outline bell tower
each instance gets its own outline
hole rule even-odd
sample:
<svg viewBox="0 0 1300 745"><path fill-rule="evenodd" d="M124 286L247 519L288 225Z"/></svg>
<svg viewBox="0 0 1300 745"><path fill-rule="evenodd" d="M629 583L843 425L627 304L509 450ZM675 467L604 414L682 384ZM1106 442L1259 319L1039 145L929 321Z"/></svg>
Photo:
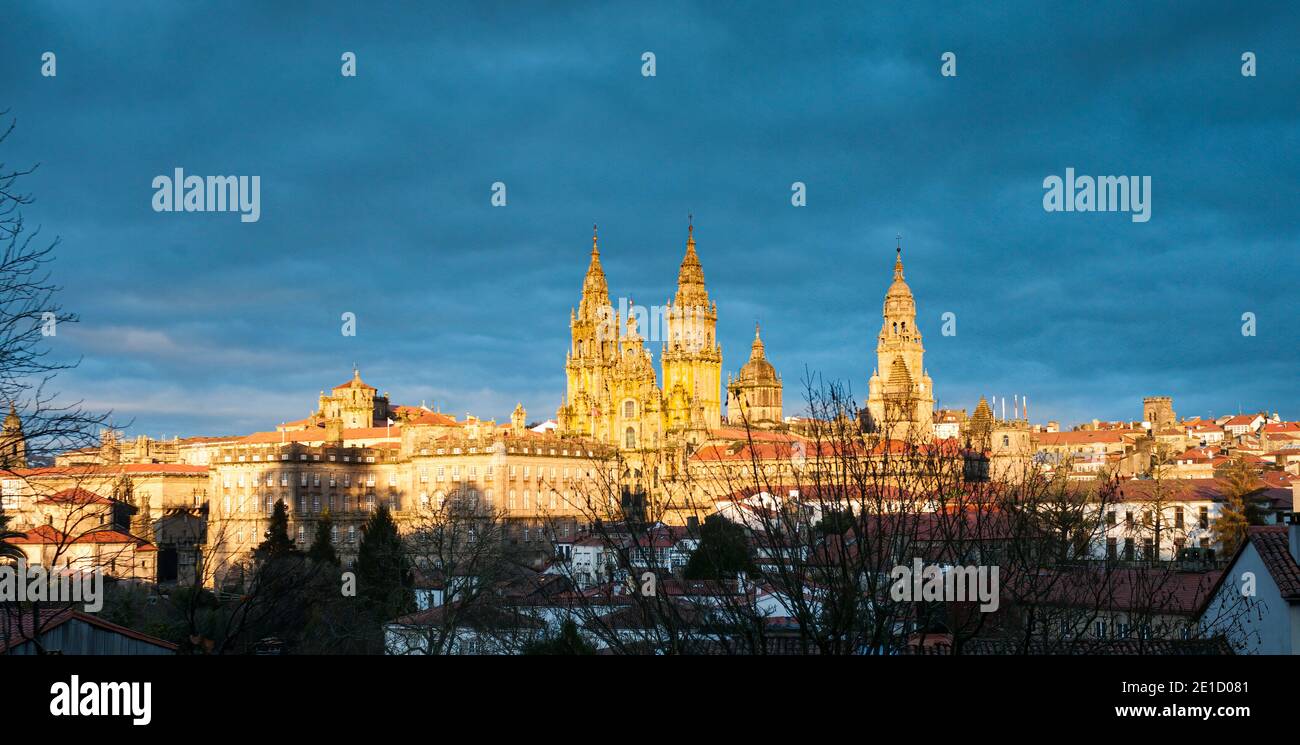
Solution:
<svg viewBox="0 0 1300 745"><path fill-rule="evenodd" d="M0 432L0 468L10 469L17 468L23 468L27 467L25 437L22 427L21 418L17 415L15 405L11 401L9 411L3 422L3 428Z"/></svg>
<svg viewBox="0 0 1300 745"><path fill-rule="evenodd" d="M892 282L886 293L883 306L883 321L876 346L877 364L869 381L868 412L875 429L894 439L904 439L928 442L933 436L933 410L934 404L932 382L923 365L924 350L921 334L916 325L916 305L911 291L905 280L900 243L897 249Z"/></svg>
<svg viewBox="0 0 1300 745"><path fill-rule="evenodd" d="M721 426L721 350L716 337L717 305L709 299L693 233L693 219L688 225L688 237L685 255L680 266L676 296L665 306L667 337L663 340L662 363L664 396L668 401L687 401L688 411L683 412L671 405L669 427L675 429L691 427L717 428Z"/></svg>
<svg viewBox="0 0 1300 745"><path fill-rule="evenodd" d="M600 262L597 228L594 224L589 266L583 282L582 294L578 308L570 313L571 345L566 354L566 397L556 416L563 434L608 438L608 419L612 414L608 391L612 366L618 359L619 321L610 302L607 280Z"/></svg>

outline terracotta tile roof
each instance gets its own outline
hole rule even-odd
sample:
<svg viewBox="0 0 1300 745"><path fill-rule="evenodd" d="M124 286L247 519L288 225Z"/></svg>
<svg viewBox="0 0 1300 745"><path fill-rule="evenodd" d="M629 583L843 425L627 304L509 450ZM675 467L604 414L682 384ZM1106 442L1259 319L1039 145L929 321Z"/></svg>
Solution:
<svg viewBox="0 0 1300 745"><path fill-rule="evenodd" d="M247 444L263 444L324 441L326 434L325 428L314 427L309 429L283 432L275 431L253 433L238 441ZM401 426L395 425L390 428L385 426L342 430L343 441L369 439L396 439L400 437Z"/></svg>
<svg viewBox="0 0 1300 745"><path fill-rule="evenodd" d="M68 535L49 525L40 525L21 536L6 539L6 542L18 545L38 545L81 544L89 543L100 544L135 544L136 551L155 551L156 547L148 541L125 532L111 529L89 531L70 541Z"/></svg>
<svg viewBox="0 0 1300 745"><path fill-rule="evenodd" d="M124 475L165 474L207 476L208 466L184 464L105 464L99 465L60 466L18 469L0 472L0 474L10 475L21 478L50 476L48 477L102 477Z"/></svg>
<svg viewBox="0 0 1300 745"><path fill-rule="evenodd" d="M1133 501L1153 499L1157 496L1170 501L1222 501L1224 497L1224 484L1215 478L1195 478L1193 479L1167 479L1162 481L1135 479L1119 482L1114 499L1118 501Z"/></svg>
<svg viewBox="0 0 1300 745"><path fill-rule="evenodd" d="M37 504L112 504L113 500L102 496L91 491L77 487L63 490L37 500Z"/></svg>
<svg viewBox="0 0 1300 745"><path fill-rule="evenodd" d="M1288 600L1300 601L1300 567L1290 553L1289 544L1288 526L1282 525L1252 526L1248 532L1249 540L1261 557L1262 561L1280 590L1282 597Z"/></svg>
<svg viewBox="0 0 1300 745"><path fill-rule="evenodd" d="M1118 443L1122 442L1126 434L1133 434L1134 430L1122 430L1117 429L1098 431L1094 430L1051 433L1035 433L1035 439L1039 445L1048 446L1098 443Z"/></svg>

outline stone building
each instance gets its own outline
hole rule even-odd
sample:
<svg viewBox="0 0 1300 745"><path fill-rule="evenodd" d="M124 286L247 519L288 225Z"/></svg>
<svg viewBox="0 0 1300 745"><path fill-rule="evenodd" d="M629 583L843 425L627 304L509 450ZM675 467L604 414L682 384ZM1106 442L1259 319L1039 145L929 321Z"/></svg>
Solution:
<svg viewBox="0 0 1300 745"><path fill-rule="evenodd" d="M924 350L921 334L916 324L916 304L910 289L905 280L900 246L897 250L892 282L886 294L883 306L883 322L877 338L877 363L869 380L867 407L871 428L889 431L885 433L889 438L928 442L933 434L933 384L923 365Z"/></svg>
<svg viewBox="0 0 1300 745"><path fill-rule="evenodd" d="M757 323L750 358L734 379L728 378L727 424L743 427L747 422L752 427L760 429L775 429L783 426L782 395L782 381L772 364L766 358Z"/></svg>
<svg viewBox="0 0 1300 745"><path fill-rule="evenodd" d="M8 413L3 422L3 426L0 430L0 468L22 468L27 466L26 453L26 439L23 431L21 418L17 414L15 407L11 402Z"/></svg>

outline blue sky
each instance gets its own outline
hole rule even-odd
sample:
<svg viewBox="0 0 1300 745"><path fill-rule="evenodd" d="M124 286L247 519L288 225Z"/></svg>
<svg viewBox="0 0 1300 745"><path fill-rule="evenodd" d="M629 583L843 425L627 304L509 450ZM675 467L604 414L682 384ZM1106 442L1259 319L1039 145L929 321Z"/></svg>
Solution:
<svg viewBox="0 0 1300 745"><path fill-rule="evenodd" d="M405 403L434 402L448 413L504 417L521 400L534 420L552 415L564 390L563 356L596 221L612 295L657 305L671 296L692 211L700 256L718 312L725 371L744 364L755 320L762 321L768 354L786 379L787 414L798 407L805 368L865 391L898 232L940 405L971 408L980 394L1029 395L1035 419L1139 418L1142 395L1171 394L1180 415L1267 409L1300 418L1297 279L1300 257L1300 11L1282 4L1222 8L1206 3L1089 4L1071 10L1022 5L712 3L573 4L469 2L444 4L339 3L334 9L282 4L24 4L6 8L0 47L0 103L19 123L0 156L11 167L39 162L26 219L62 241L54 272L81 324L60 330L53 353L84 361L61 381L62 389L154 436L241 433L307 415L319 391L346 380L355 361L369 382ZM192 173L261 176L261 220L243 224L234 214L154 213L152 179L179 166ZM1045 213L1042 180L1070 167L1083 174L1151 176L1152 220L1142 224L1116 213ZM492 182L507 183L508 207L490 206ZM57 53L57 78L40 76L42 52ZM342 52L357 53L358 76L340 76ZM807 207L790 206L793 181L807 184ZM957 54L957 77L940 76L941 54ZM1257 54L1258 76L1241 76L1242 52ZM957 314L957 336L940 335L941 313ZM357 314L357 336L340 335L342 312ZM1257 336L1242 336L1242 313L1256 313ZM656 77L641 76L644 51L656 54Z"/></svg>

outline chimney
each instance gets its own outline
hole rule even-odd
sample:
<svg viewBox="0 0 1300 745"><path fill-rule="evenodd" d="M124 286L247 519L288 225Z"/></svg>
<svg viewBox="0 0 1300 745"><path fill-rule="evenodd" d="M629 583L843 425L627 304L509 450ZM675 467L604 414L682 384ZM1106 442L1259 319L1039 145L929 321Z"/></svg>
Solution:
<svg viewBox="0 0 1300 745"><path fill-rule="evenodd" d="M1288 543L1289 551L1294 562L1300 566L1300 512L1290 512L1288 518Z"/></svg>

